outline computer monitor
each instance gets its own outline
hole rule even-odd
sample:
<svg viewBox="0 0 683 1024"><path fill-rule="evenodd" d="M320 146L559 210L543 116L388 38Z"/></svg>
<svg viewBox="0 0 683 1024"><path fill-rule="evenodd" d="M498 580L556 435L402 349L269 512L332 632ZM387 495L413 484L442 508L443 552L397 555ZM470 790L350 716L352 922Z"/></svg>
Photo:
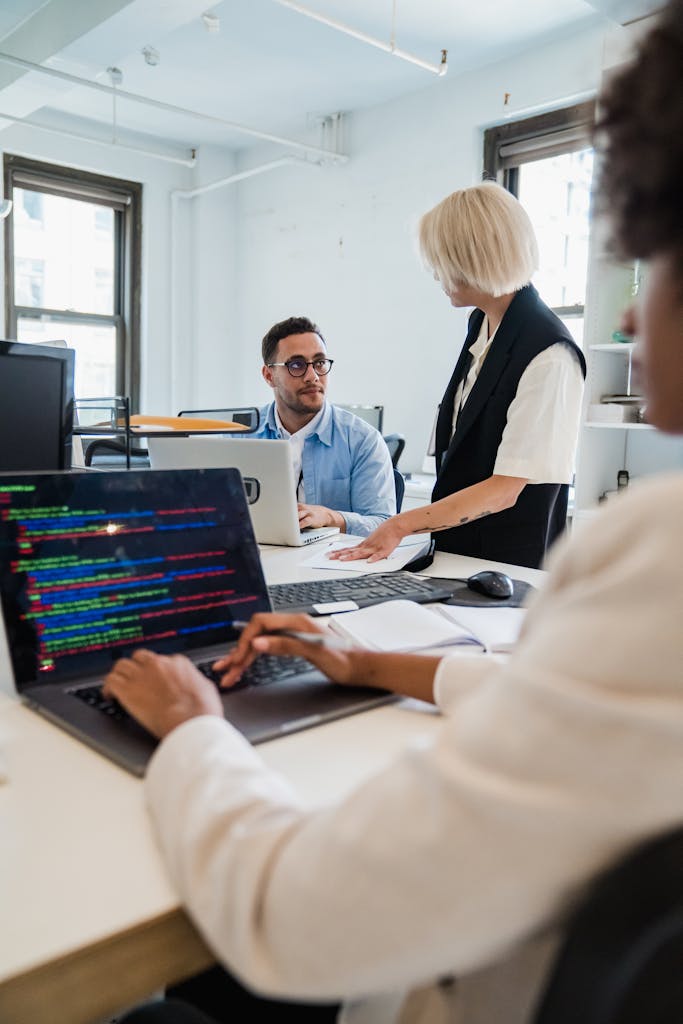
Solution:
<svg viewBox="0 0 683 1024"><path fill-rule="evenodd" d="M363 419L374 427L381 433L383 425L383 405L371 405L334 403L341 408L348 410Z"/></svg>
<svg viewBox="0 0 683 1024"><path fill-rule="evenodd" d="M13 340L0 340L0 472L50 471L70 469L73 425L75 353L69 348L18 342Z"/></svg>

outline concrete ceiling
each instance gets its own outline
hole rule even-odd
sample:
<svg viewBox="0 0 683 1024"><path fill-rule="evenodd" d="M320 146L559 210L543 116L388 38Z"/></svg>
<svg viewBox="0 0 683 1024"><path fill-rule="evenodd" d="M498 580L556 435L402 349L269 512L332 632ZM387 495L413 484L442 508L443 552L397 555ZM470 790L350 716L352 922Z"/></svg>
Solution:
<svg viewBox="0 0 683 1024"><path fill-rule="evenodd" d="M273 0L228 0L210 5L209 0L2 0L0 7L0 52L106 86L112 84L106 69L116 67L123 73L120 89L215 117L214 121L145 106L118 96L115 109L119 136L185 149L210 144L238 150L254 140L226 126L225 121L304 141L316 140L321 118L334 112L360 109L447 81L451 77L605 18L595 10L595 0L478 0L305 0L302 6L388 43L395 9L395 46L435 65L446 48L449 70L445 79L283 6ZM96 137L112 133L113 95L0 62L0 112L46 125L67 127ZM201 16L206 12L218 17L221 31L210 33ZM149 45L159 53L159 64L150 67L141 53ZM619 3L647 5L648 0L609 0L612 10Z"/></svg>

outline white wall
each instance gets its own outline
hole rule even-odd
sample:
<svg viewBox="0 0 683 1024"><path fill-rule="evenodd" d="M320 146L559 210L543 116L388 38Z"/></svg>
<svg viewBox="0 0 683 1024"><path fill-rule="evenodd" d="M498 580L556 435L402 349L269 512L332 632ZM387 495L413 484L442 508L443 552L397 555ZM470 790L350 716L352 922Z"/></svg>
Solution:
<svg viewBox="0 0 683 1024"><path fill-rule="evenodd" d="M511 93L511 112L548 104L598 87L604 39L595 29L460 78L452 68L446 81L430 82L424 90L409 97L347 116L345 130L349 164L323 169L291 167L244 182L238 187L237 234L238 341L245 351L241 389L229 393L230 401L259 403L271 395L259 376L260 338L272 323L289 315L307 314L319 323L336 363L330 381L330 397L342 401L385 405L385 432L404 432L408 443L400 465L405 469L420 469L437 406L464 338L465 311L455 311L417 258L414 227L420 215L451 191L481 180L484 127L504 120L503 93ZM262 147L247 154L249 164L269 159L273 152Z"/></svg>
<svg viewBox="0 0 683 1024"><path fill-rule="evenodd" d="M237 301L235 229L236 186L230 185L194 198L180 198L176 203L175 287L177 296L178 315L173 317L175 324L175 355L169 410L175 414L181 409L217 408L232 400L232 379L243 375L241 347L236 334ZM199 188L231 176L235 169L234 155L205 147L200 154L193 188Z"/></svg>

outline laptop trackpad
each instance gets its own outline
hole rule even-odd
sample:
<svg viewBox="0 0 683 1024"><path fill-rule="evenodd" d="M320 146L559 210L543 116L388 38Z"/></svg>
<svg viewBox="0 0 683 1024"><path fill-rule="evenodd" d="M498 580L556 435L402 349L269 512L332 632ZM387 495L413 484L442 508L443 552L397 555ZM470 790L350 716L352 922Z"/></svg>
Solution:
<svg viewBox="0 0 683 1024"><path fill-rule="evenodd" d="M362 711L397 699L395 695L378 689L362 687L345 687L331 683L319 673L312 674L305 680L284 681L262 687L258 686L223 694L225 717L253 743L258 743L320 724L325 721Z"/></svg>

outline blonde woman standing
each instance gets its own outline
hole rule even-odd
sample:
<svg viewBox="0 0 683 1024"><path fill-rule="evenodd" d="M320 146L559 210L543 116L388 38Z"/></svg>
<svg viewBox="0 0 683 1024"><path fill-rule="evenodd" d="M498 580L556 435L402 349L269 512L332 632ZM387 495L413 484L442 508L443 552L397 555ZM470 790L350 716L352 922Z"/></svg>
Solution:
<svg viewBox="0 0 683 1024"><path fill-rule="evenodd" d="M440 406L435 433L437 478L430 505L390 518L356 547L337 554L343 560L386 557L406 535L432 530L440 550L534 567L539 567L547 548L565 528L568 488L572 480L585 368L584 357L564 325L542 301L530 280L539 263L537 245L531 222L518 200L498 184L486 182L451 194L420 219L419 240L423 258L455 308L474 307L465 341Z"/></svg>

